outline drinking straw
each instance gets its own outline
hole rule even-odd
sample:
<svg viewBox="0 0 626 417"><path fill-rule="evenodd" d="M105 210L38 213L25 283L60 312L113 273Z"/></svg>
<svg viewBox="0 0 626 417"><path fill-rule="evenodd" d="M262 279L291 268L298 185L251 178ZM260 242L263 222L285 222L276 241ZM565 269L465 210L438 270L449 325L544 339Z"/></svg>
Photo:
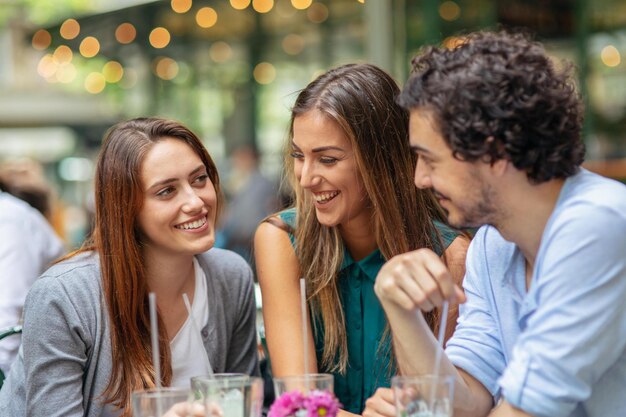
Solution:
<svg viewBox="0 0 626 417"><path fill-rule="evenodd" d="M302 329L304 353L304 374L306 379L309 370L308 361L308 346L307 339L308 335L307 326L306 294L305 279L300 277L300 298L301 302L302 324Z"/></svg>
<svg viewBox="0 0 626 417"><path fill-rule="evenodd" d="M442 312L438 334L438 347L436 353L433 373L434 377L434 383L432 387L431 385L430 405L433 409L432 411L434 412L434 406L436 393L440 370L442 354L443 353L445 332L446 329L449 304L447 300L442 304Z"/></svg>
<svg viewBox="0 0 626 417"><path fill-rule="evenodd" d="M151 324L151 335L152 349L153 363L155 370L156 388L161 390L161 376L160 359L159 346L158 335L159 337L158 328L158 323L156 301L156 296L154 292L150 292L149 295L150 320Z"/></svg>
<svg viewBox="0 0 626 417"><path fill-rule="evenodd" d="M201 345L203 347L202 352L204 353L203 357L208 368L208 374L213 376L213 372L209 357L207 352L204 348L204 342L199 328L196 322L192 313L191 306L187 293L183 293L182 297L184 301L193 330L194 328L194 333L196 334Z"/></svg>
<svg viewBox="0 0 626 417"><path fill-rule="evenodd" d="M449 304L447 300L443 304L442 309L442 313L438 335L438 349L436 350L436 354L433 374L438 377L440 370L440 365L443 349L444 340L448 314Z"/></svg>
<svg viewBox="0 0 626 417"><path fill-rule="evenodd" d="M158 340L159 336L158 329L158 323L156 301L156 296L154 292L149 292L149 299L150 320L151 328L151 337L152 349L153 363L155 370L155 375L157 394L156 402L157 409L157 413L159 416L163 415L160 393L162 387L161 384L161 374L160 361L159 344Z"/></svg>

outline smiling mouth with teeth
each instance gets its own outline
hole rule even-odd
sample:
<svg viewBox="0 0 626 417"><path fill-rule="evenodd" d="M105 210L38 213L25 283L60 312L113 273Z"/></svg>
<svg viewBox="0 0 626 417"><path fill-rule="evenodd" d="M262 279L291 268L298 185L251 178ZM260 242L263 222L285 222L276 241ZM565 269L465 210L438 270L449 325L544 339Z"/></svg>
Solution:
<svg viewBox="0 0 626 417"><path fill-rule="evenodd" d="M339 191L332 191L330 192L326 192L315 194L313 195L316 202L323 204L324 204L330 201L336 197L339 193Z"/></svg>
<svg viewBox="0 0 626 417"><path fill-rule="evenodd" d="M180 225L176 225L175 228L184 230L188 230L197 229L205 225L207 221L206 215L205 217L195 221L184 223Z"/></svg>

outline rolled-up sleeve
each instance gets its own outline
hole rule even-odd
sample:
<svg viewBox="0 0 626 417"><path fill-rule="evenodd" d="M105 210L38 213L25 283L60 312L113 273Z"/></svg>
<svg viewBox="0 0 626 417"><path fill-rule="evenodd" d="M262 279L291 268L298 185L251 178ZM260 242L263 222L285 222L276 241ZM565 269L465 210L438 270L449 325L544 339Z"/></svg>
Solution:
<svg viewBox="0 0 626 417"><path fill-rule="evenodd" d="M626 345L626 223L624 216L608 208L582 205L569 210L550 226L549 233L545 235L538 256L532 285L522 309L520 320L522 332L513 351L512 359L499 382L503 397L512 405L537 417L566 417L572 414L578 405L589 399L598 382L624 354Z"/></svg>
<svg viewBox="0 0 626 417"><path fill-rule="evenodd" d="M506 362L497 321L493 315L495 311L489 298L493 296L491 291L485 287L490 286L485 254L508 256L504 254L510 248L495 246L488 243L487 235L490 229L484 226L477 233L468 249L466 271L463 286L468 301L460 306L458 323L453 336L446 345L446 354L455 366L462 369L470 374L480 382L493 396L497 398L499 387L497 382L505 368Z"/></svg>

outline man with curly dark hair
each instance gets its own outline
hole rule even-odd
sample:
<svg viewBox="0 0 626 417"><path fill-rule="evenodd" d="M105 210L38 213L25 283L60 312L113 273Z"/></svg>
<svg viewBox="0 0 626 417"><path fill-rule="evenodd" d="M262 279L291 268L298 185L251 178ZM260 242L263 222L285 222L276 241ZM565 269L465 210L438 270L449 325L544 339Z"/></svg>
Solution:
<svg viewBox="0 0 626 417"><path fill-rule="evenodd" d="M463 303L454 336L448 341L439 369L455 378L454 416L495 416L590 417L626 416L626 198L626 186L583 169L584 147L581 137L582 105L570 75L570 66L560 67L548 57L541 45L520 34L481 32L468 35L460 46L450 49L430 47L413 60L414 70L398 101L410 112L410 144L418 156L415 178L417 188L433 188L452 225L460 227L480 227L468 251L464 289L457 288L439 257L424 249L391 258L378 275L375 288L391 324L399 368L403 374L430 374L439 348L420 313L443 305L444 301Z"/></svg>

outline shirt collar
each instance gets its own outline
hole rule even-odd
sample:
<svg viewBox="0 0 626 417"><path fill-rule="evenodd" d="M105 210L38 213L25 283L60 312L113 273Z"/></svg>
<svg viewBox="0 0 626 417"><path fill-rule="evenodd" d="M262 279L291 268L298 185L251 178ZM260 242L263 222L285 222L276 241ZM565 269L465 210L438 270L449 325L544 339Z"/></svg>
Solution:
<svg viewBox="0 0 626 417"><path fill-rule="evenodd" d="M352 267L355 267L361 269L365 275L373 281L375 281L377 274L385 260L379 249L376 249L367 256L359 261L355 261L345 246L344 247L344 256L340 270L342 272Z"/></svg>

